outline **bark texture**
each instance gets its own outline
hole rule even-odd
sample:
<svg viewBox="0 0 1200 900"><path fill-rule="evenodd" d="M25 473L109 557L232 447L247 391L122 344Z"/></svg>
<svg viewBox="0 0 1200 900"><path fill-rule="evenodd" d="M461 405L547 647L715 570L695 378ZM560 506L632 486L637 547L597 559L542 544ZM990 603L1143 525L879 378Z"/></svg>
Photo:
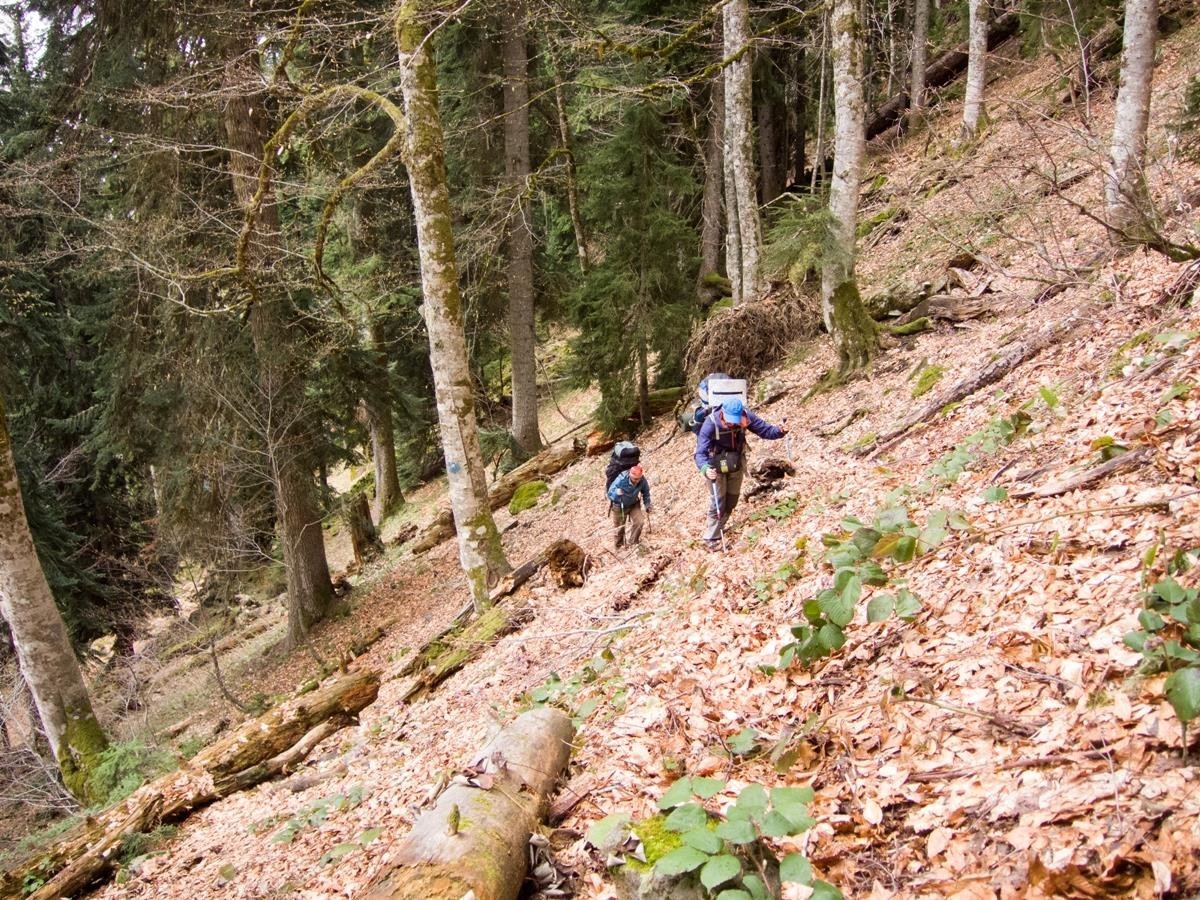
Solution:
<svg viewBox="0 0 1200 900"><path fill-rule="evenodd" d="M246 722L221 741L202 750L182 768L145 785L116 806L83 822L50 848L19 869L0 875L0 899L23 897L22 887L28 875L49 880L29 897L38 900L74 896L108 872L124 839L186 817L195 809L279 775L302 760L326 736L354 722L354 716L374 700L380 687L377 673L361 672L344 676L324 686L290 700L262 716Z"/></svg>
<svg viewBox="0 0 1200 900"><path fill-rule="evenodd" d="M830 189L830 237L822 264L822 314L827 327L838 343L842 372L861 367L871 359L876 343L874 324L863 307L855 279L856 219L865 145L865 105L863 75L863 31L856 0L836 0L831 15L832 55L835 120L834 166Z"/></svg>
<svg viewBox="0 0 1200 900"><path fill-rule="evenodd" d="M725 58L730 61L725 68L725 132L724 137L726 188L727 236L732 239L736 224L736 249L727 238L727 268L734 283L734 305L756 298L762 291L761 266L762 230L757 200L757 181L754 162L752 124L752 46L749 29L749 0L729 0L724 7L723 19Z"/></svg>
<svg viewBox="0 0 1200 900"><path fill-rule="evenodd" d="M1105 192L1107 212L1111 224L1122 231L1137 230L1138 223L1148 218L1148 196L1144 176L1144 162L1151 98L1155 45L1157 37L1158 0L1126 0L1122 63L1119 88L1115 107L1109 170L1106 174Z"/></svg>
<svg viewBox="0 0 1200 900"><path fill-rule="evenodd" d="M460 560L477 606L487 606L488 588L509 569L491 511L479 442L464 330L444 159L443 138L437 96L436 74L426 28L422 26L420 4L413 0L405 0L398 9L396 24L400 61L400 81L406 109L406 157L416 221L424 303L423 308L433 366L436 400L453 517L459 539Z"/></svg>
<svg viewBox="0 0 1200 900"><path fill-rule="evenodd" d="M284 256L278 209L268 186L267 194L257 206L243 273L251 296L250 325L257 363L260 392L269 405L265 437L288 590L288 647L301 644L312 626L328 616L335 602L326 556L307 436L303 432L303 363L284 288L261 284L260 275L281 262ZM264 110L265 94L252 92L248 87L261 82L255 55L248 50L235 53L226 70L226 85L229 91L224 123L230 147L230 168L236 200L248 210L254 207L259 181L260 164L267 133Z"/></svg>
<svg viewBox="0 0 1200 900"><path fill-rule="evenodd" d="M988 45L988 19L989 5L988 0L969 0L969 37L967 75L962 124L962 136L965 141L975 138L983 114L984 100L984 89L986 81L986 60Z"/></svg>
<svg viewBox="0 0 1200 900"><path fill-rule="evenodd" d="M914 0L911 64L911 77L909 93L909 104L914 116L920 117L925 107L926 72L928 44L929 6L930 0Z"/></svg>
<svg viewBox="0 0 1200 900"><path fill-rule="evenodd" d="M88 783L98 755L108 744L92 708L89 695L66 629L40 563L28 524L17 475L3 400L0 396L0 612L10 629L22 678L28 688L44 730L67 787L85 805L99 799L91 796Z"/></svg>
<svg viewBox="0 0 1200 900"><path fill-rule="evenodd" d="M510 203L507 221L509 315L512 380L512 436L522 456L534 455L541 447L538 423L538 403L536 387L536 343L534 327L534 296L533 249L528 188L531 167L530 154L527 25L527 8L525 0L511 0L505 6L503 21L503 92L505 164L505 190Z"/></svg>
<svg viewBox="0 0 1200 900"><path fill-rule="evenodd" d="M468 767L473 770L487 769L489 788L457 783L444 791L433 808L422 815L396 851L394 867L365 890L359 897L375 900L400 897L409 900L458 900L471 895L477 900L516 900L523 881L529 856L527 846L531 834L548 809L550 792L569 759L574 730L568 717L556 709L541 707L522 714L482 749Z"/></svg>

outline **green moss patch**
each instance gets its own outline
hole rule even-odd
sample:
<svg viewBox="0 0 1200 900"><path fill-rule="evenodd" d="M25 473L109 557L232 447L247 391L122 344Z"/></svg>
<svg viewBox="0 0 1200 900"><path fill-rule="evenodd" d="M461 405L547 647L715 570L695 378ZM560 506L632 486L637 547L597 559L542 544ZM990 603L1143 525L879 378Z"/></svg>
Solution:
<svg viewBox="0 0 1200 900"><path fill-rule="evenodd" d="M918 398L929 392L944 376L945 372L943 367L936 365L926 365L918 374L912 392L912 398Z"/></svg>
<svg viewBox="0 0 1200 900"><path fill-rule="evenodd" d="M536 505L540 496L548 491L548 484L542 480L535 480L526 483L517 488L508 505L509 512L514 515L531 508Z"/></svg>

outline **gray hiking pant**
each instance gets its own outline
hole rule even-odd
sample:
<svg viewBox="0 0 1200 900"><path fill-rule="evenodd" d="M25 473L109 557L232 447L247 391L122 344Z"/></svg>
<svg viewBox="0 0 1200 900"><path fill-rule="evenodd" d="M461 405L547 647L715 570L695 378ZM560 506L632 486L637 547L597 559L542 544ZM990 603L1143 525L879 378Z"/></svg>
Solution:
<svg viewBox="0 0 1200 900"><path fill-rule="evenodd" d="M737 505L744 475L744 467L738 471L727 474L718 473L715 481L710 481L706 476L704 479L709 496L709 508L706 528L703 536L705 541L710 542L719 541L723 530L733 510ZM716 497L713 493L713 485L716 485ZM718 502L720 517L718 522Z"/></svg>

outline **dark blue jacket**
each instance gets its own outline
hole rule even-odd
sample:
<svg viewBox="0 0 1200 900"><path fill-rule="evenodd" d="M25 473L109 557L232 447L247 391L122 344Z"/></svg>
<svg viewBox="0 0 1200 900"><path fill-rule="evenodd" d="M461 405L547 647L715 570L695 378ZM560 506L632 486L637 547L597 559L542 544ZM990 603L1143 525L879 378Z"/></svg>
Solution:
<svg viewBox="0 0 1200 900"><path fill-rule="evenodd" d="M745 427L731 429L725 424L722 412L715 410L704 422L698 435L694 460L698 468L703 470L718 452L732 450L741 453L745 450L747 431L751 432L763 439L772 440L781 438L785 435L779 427L768 423L751 411L746 410L744 415Z"/></svg>
<svg viewBox="0 0 1200 900"><path fill-rule="evenodd" d="M644 474L637 485L633 484L628 470L618 475L608 490L608 499L624 510L636 505L640 498L648 510L651 502L648 479Z"/></svg>

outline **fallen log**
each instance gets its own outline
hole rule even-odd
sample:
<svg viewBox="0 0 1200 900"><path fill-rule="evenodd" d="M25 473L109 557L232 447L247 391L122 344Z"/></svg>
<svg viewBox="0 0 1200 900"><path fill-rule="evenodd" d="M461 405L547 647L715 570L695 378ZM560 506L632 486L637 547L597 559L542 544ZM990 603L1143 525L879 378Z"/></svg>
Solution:
<svg viewBox="0 0 1200 900"><path fill-rule="evenodd" d="M851 451L853 455L874 457L898 443L916 426L932 419L948 404L960 401L984 387L994 383L1047 347L1061 340L1082 323L1094 319L1098 306L1089 305L1045 326L1029 339L1016 342L981 369L955 383L918 409L916 413L897 427L879 436L873 441ZM1042 290L1034 303L1040 302L1065 290L1072 283L1058 282ZM1077 270L1081 273L1088 271L1098 257L1094 257Z"/></svg>
<svg viewBox="0 0 1200 900"><path fill-rule="evenodd" d="M1056 496L1089 486L1115 473L1137 468L1148 462L1153 457L1150 448L1141 448L1117 456L1100 465L1094 466L1076 475L1051 482L1038 488L1025 489L1011 493L1014 499L1023 499L1031 497L1046 498Z"/></svg>
<svg viewBox="0 0 1200 900"><path fill-rule="evenodd" d="M380 679L374 671L355 672L291 699L263 715L243 723L228 736L201 751L177 771L149 783L112 808L87 820L31 861L0 876L0 899L28 897L46 900L75 895L100 878L113 866L115 851L126 838L184 818L195 809L279 775L302 761L319 742L339 729L352 723L356 714L376 699ZM30 895L26 893L27 884L35 880L42 885Z"/></svg>
<svg viewBox="0 0 1200 900"><path fill-rule="evenodd" d="M537 479L546 479L556 474L582 456L584 449L583 442L572 441L548 449L515 468L495 482L489 490L489 506L493 511L508 504L518 487L527 482ZM440 510L433 521L418 534L411 547L414 554L426 552L454 535L456 530L451 509L447 506Z"/></svg>
<svg viewBox="0 0 1200 900"><path fill-rule="evenodd" d="M359 896L365 900L458 900L469 896L479 900L516 900L526 873L530 836L546 811L553 786L569 760L574 729L568 716L554 708L542 707L527 712L500 731L467 768L469 777L443 791L434 807L419 818L390 860L391 868L374 880Z"/></svg>
<svg viewBox="0 0 1200 900"><path fill-rule="evenodd" d="M467 603L446 628L420 648L397 673L398 678L417 676L401 694L402 701L411 702L425 696L475 658L498 638L515 630L528 622L532 614L532 607L527 603L505 606L497 605L501 599L513 593L546 564L554 547L564 542L559 541L513 571L489 594L490 607L476 618L473 602Z"/></svg>

